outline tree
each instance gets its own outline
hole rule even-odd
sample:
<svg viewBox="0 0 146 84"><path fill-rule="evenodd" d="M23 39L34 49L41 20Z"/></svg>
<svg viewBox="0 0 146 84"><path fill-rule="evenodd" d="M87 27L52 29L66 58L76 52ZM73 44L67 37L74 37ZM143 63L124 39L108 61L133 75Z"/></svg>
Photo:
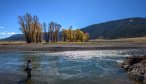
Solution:
<svg viewBox="0 0 146 84"><path fill-rule="evenodd" d="M54 22L50 22L49 25L49 29L51 42L53 42L53 38L54 28Z"/></svg>
<svg viewBox="0 0 146 84"><path fill-rule="evenodd" d="M43 23L44 34L44 38L46 42L49 42L50 38L50 34L49 29L46 24L47 23ZM47 30L47 28L48 28L48 29Z"/></svg>
<svg viewBox="0 0 146 84"><path fill-rule="evenodd" d="M55 42L58 42L59 35L58 34L61 27L61 26L62 25L55 23L54 28L55 28L54 35Z"/></svg>
<svg viewBox="0 0 146 84"><path fill-rule="evenodd" d="M78 28L76 31L76 36L75 34L77 42L79 40L83 42L83 35L84 37L82 30L81 32Z"/></svg>
<svg viewBox="0 0 146 84"><path fill-rule="evenodd" d="M84 35L84 41L87 42L89 41L89 33L85 32Z"/></svg>
<svg viewBox="0 0 146 84"><path fill-rule="evenodd" d="M73 41L72 38L72 26L70 26L68 32L69 30L69 41L72 42Z"/></svg>
<svg viewBox="0 0 146 84"><path fill-rule="evenodd" d="M38 43L42 41L42 27L37 16L31 16L31 15L27 13L23 16L18 16L18 19L20 26L21 31L24 33L26 40L27 43Z"/></svg>
<svg viewBox="0 0 146 84"><path fill-rule="evenodd" d="M50 22L49 25L49 30L51 42L57 42L59 37L58 34L61 27L61 25L53 22Z"/></svg>
<svg viewBox="0 0 146 84"><path fill-rule="evenodd" d="M77 41L86 42L89 40L89 34L87 32L85 33L78 29L76 30L71 30L71 26L68 30L63 29L62 31L63 41L68 41L72 42L76 41L77 43Z"/></svg>
<svg viewBox="0 0 146 84"><path fill-rule="evenodd" d="M62 28L62 33L64 43L67 39L67 30L63 29Z"/></svg>

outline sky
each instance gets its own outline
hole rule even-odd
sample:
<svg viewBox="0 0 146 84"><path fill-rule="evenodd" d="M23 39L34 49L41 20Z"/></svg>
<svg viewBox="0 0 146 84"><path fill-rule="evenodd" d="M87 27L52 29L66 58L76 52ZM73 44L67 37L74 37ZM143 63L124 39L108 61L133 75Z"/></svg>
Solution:
<svg viewBox="0 0 146 84"><path fill-rule="evenodd" d="M52 21L56 22L62 25L62 28L67 28L70 26L72 26L74 30L75 29L82 28L90 25L104 22L114 20L126 18L135 17L141 17L146 18L146 0L0 0L0 38L4 38L14 34L18 34L22 33L19 28L20 28L20 26L18 22L18 18L16 17L24 15L27 13L30 13L31 15L35 15L39 17L39 21L42 23L44 22L48 23Z"/></svg>

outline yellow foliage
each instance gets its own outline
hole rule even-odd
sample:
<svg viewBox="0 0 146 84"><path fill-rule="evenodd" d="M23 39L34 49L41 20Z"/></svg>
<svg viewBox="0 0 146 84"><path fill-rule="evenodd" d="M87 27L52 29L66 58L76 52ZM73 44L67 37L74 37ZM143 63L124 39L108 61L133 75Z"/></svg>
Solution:
<svg viewBox="0 0 146 84"><path fill-rule="evenodd" d="M76 41L87 42L89 39L89 34L87 33L85 33L78 29L77 30L73 30L69 29L67 30L63 29L62 32L63 37L63 41L65 41L76 42L74 41L78 42Z"/></svg>

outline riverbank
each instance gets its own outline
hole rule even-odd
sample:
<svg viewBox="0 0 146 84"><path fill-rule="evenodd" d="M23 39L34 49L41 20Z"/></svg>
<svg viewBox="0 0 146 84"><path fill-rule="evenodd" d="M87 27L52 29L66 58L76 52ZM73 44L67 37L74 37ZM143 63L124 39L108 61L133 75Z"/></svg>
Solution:
<svg viewBox="0 0 146 84"><path fill-rule="evenodd" d="M93 50L108 49L122 49L137 48L146 48L146 43L142 43L128 42L116 42L112 41L114 42L83 42L85 43L80 42L74 43L76 42L71 43L67 42L69 43L58 42L60 43L45 43L31 44L33 43L29 44L25 43L13 44L0 44L0 52L9 51L13 51L11 52L16 51L40 51L55 52L64 51L83 50Z"/></svg>

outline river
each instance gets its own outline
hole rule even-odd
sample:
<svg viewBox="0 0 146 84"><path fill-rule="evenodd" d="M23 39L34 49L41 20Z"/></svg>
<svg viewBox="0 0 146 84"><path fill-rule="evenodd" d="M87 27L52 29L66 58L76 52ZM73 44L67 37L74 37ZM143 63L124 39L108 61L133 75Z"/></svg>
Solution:
<svg viewBox="0 0 146 84"><path fill-rule="evenodd" d="M51 53L45 52L1 52L0 55L0 84L131 84L135 83L135 82L129 79L127 75L126 71L121 68L120 68L118 64L124 60L127 57L134 55L141 55L146 54L146 49L120 49L118 50L100 50L80 51L73 51L55 52ZM32 67L33 65L32 74L32 78L28 80L27 79L27 75L24 71L25 66L26 68L27 59L32 59Z"/></svg>

